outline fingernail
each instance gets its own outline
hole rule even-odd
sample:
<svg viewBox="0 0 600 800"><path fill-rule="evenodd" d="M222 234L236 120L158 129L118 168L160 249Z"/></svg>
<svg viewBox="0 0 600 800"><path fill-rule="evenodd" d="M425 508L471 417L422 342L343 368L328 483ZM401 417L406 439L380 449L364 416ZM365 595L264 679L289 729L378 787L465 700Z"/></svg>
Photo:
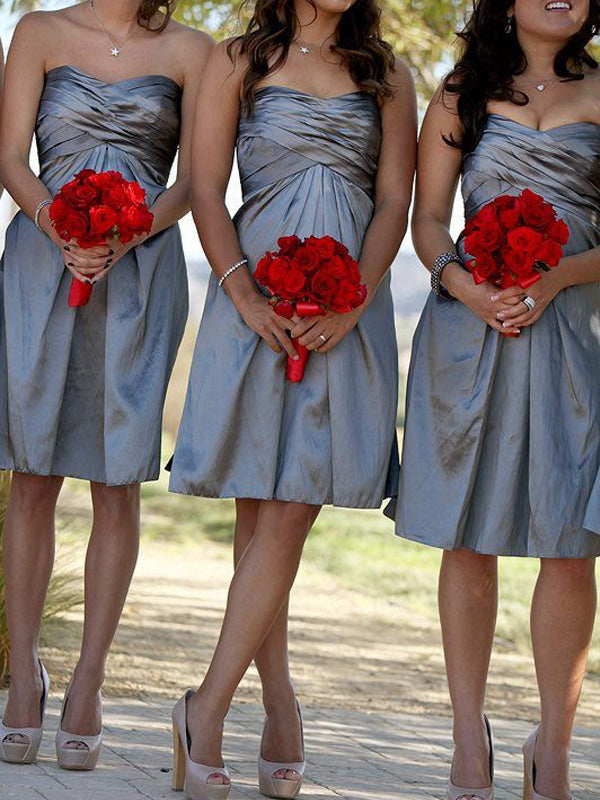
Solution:
<svg viewBox="0 0 600 800"><path fill-rule="evenodd" d="M68 266L74 267L73 266L75 265L71 262L68 262Z"/></svg>
<svg viewBox="0 0 600 800"><path fill-rule="evenodd" d="M499 298L499 295L497 294L493 294L495 295L492 295L490 299L491 299L492 302L496 302Z"/></svg>
<svg viewBox="0 0 600 800"><path fill-rule="evenodd" d="M92 285L93 282L90 280L86 280L86 283L90 285Z"/></svg>
<svg viewBox="0 0 600 800"><path fill-rule="evenodd" d="M109 250L109 255L113 255L115 251L112 249Z"/></svg>
<svg viewBox="0 0 600 800"><path fill-rule="evenodd" d="M497 317L498 319L503 320L505 317L505 313L503 312L499 312L497 315Z"/></svg>
<svg viewBox="0 0 600 800"><path fill-rule="evenodd" d="M64 248L64 250L69 251L70 251L70 247L67 245L65 245Z"/></svg>
<svg viewBox="0 0 600 800"><path fill-rule="evenodd" d="M508 328L512 327L511 326L511 323L507 321L506 320L503 324L503 327Z"/></svg>

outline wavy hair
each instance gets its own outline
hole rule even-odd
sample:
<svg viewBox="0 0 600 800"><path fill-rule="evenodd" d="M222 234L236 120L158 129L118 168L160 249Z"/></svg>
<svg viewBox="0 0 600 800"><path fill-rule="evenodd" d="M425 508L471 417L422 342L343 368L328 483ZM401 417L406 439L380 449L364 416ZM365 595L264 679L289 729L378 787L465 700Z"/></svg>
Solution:
<svg viewBox="0 0 600 800"><path fill-rule="evenodd" d="M520 106L528 105L529 99L526 94L515 89L513 85L513 77L521 74L527 69L527 59L519 43L516 30L516 20L513 19L510 32L506 32L509 10L514 4L514 0L475 0L473 12L464 29L457 34L462 46L460 57L452 70L446 78L443 87L445 95L455 96L457 112L462 126L462 137L457 141L453 135L443 137L447 144L462 150L464 155L472 152L480 140L487 117L487 109L489 101L508 101ZM598 63L587 49L589 42L600 28L600 0L590 0L590 12L584 25L565 45L556 56L554 67L556 75L566 81L583 80L585 66L596 70Z"/></svg>
<svg viewBox="0 0 600 800"><path fill-rule="evenodd" d="M167 26L171 18L177 4L177 0L142 0L138 10L138 23L143 27L158 33L163 31ZM162 8L164 14L164 18L159 26L152 28L152 21L155 16Z"/></svg>
<svg viewBox="0 0 600 800"><path fill-rule="evenodd" d="M293 0L256 0L246 31L229 43L228 52L233 62L238 55L245 55L249 61L243 81L242 100L246 114L251 112L258 82L280 69L286 61L290 47L297 33L298 23ZM393 92L388 80L388 73L395 69L395 58L391 46L383 39L381 31L381 10L376 0L358 0L342 15L337 31L337 40L330 50L339 55L353 80L360 89L371 93L380 100L392 96ZM317 16L317 7L313 0L309 0ZM245 0L244 5L249 6L254 0Z"/></svg>

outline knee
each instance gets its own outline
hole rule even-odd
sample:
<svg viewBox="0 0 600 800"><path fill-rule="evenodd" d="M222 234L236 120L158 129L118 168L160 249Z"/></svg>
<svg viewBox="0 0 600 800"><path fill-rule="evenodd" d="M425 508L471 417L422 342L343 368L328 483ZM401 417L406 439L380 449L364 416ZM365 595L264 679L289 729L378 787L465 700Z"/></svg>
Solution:
<svg viewBox="0 0 600 800"><path fill-rule="evenodd" d="M107 486L99 484L92 484L92 496L95 520L100 521L110 529L121 529L124 525L129 526L133 523L139 523L140 505L140 488L137 484L125 486Z"/></svg>
<svg viewBox="0 0 600 800"><path fill-rule="evenodd" d="M273 533L279 540L282 544L287 543L292 547L303 545L314 519L315 513L314 507L304 504L287 502L285 503L278 503L277 512L277 524Z"/></svg>
<svg viewBox="0 0 600 800"><path fill-rule="evenodd" d="M573 559L542 559L540 569L541 578L546 578L555 585L561 585L561 591L568 591L572 589L586 589L595 584L595 574L596 560L592 558L581 559L575 558Z"/></svg>
<svg viewBox="0 0 600 800"><path fill-rule="evenodd" d="M497 558L493 556L483 555L467 549L453 551L445 551L443 558L443 571L450 576L453 584L460 584L462 592L467 588L470 592L482 597L487 597L496 592L497 580Z"/></svg>
<svg viewBox="0 0 600 800"><path fill-rule="evenodd" d="M62 483L62 479L50 476L38 476L19 473L14 473L11 480L10 505L12 510L18 510L20 514L27 514L34 516L40 513L53 513L58 497Z"/></svg>

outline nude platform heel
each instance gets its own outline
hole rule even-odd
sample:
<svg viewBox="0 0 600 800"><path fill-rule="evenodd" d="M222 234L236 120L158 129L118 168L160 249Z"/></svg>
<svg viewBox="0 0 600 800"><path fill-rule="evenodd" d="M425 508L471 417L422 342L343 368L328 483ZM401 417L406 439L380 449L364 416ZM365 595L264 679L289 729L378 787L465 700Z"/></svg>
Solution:
<svg viewBox="0 0 600 800"><path fill-rule="evenodd" d="M172 788L176 791L185 790L188 800L227 800L231 787L229 771L224 767L218 767L203 765L193 761L190 756L190 745L187 724L187 700L194 693L190 690L178 701L172 712L174 759ZM221 776L228 783L218 784L212 784L207 781L212 776Z"/></svg>
<svg viewBox="0 0 600 800"><path fill-rule="evenodd" d="M88 736L67 732L62 729L62 722L68 701L69 685L64 697L59 726L55 738L56 757L59 765L62 769L87 771L95 769L100 756L103 736L102 729L99 734ZM84 746L76 749L64 746L72 741ZM101 696L98 701L101 703Z"/></svg>
<svg viewBox="0 0 600 800"><path fill-rule="evenodd" d="M11 763L30 764L36 762L43 735L43 724L45 709L49 691L49 679L46 671L41 661L38 661L43 688L40 700L40 726L36 728L11 728L0 722L0 760ZM29 740L26 742L14 742L6 741L8 737L17 735L21 736Z"/></svg>
<svg viewBox="0 0 600 800"><path fill-rule="evenodd" d="M471 789L458 787L453 784L450 777L447 789L446 800L494 800L494 747L492 730L488 718L484 714L484 719L488 736L490 749L490 775L491 785L486 788Z"/></svg>
<svg viewBox="0 0 600 800"><path fill-rule="evenodd" d="M539 725L529 736L523 747L524 767L524 781L523 796L524 800L552 800L540 794L535 789L536 768L535 761L535 752L539 731Z"/></svg>
<svg viewBox="0 0 600 800"><path fill-rule="evenodd" d="M267 797L282 800L289 798L297 798L301 790L306 764L306 760L294 763L283 763L266 761L259 755L258 766L259 788L261 794ZM277 772L282 770L295 772L299 776L295 779L284 779L273 777ZM303 741L304 741L303 724L301 710L298 704L298 712L300 720Z"/></svg>

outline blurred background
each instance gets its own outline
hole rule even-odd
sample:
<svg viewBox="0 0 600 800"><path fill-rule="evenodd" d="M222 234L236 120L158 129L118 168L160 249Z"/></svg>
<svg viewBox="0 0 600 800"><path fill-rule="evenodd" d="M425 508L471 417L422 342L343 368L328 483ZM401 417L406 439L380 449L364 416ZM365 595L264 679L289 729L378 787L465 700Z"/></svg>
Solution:
<svg viewBox="0 0 600 800"><path fill-rule="evenodd" d="M308 705L367 710L449 713L437 621L436 584L440 553L394 538L392 523L379 512L324 509L311 535L292 601L291 654L299 695ZM143 544L139 567L108 667L107 696L176 696L183 684L199 679L216 640L231 571L231 541L234 511L232 503L168 495L165 476L143 488ZM81 629L82 561L91 518L88 490L83 482L67 481L60 505L58 563L49 598L43 638L44 656L57 685L65 685L75 662ZM537 706L528 633L529 604L538 565L534 560L504 559L501 565L501 607L490 687L490 712L505 717L536 720ZM418 87L421 112L451 61L454 35L469 4L464 0L382 0L386 35L411 66ZM189 268L191 307L189 323L169 391L164 428L164 462L171 453L184 398L193 345L201 315L209 270L189 214L181 224ZM408 234L392 269L394 299L396 304L401 382L398 427L402 435L404 387L413 332L428 291L428 273L419 263ZM220 37L238 30L238 2L179 2L177 17L188 24L199 26ZM579 722L597 724L600 717L600 648L596 638ZM0 32L6 53L18 15L34 8L59 8L68 2L0 2ZM257 677L252 669L240 688L238 700L259 699ZM233 214L242 200L235 169L227 196ZM6 194L0 202L0 235L15 211ZM457 234L462 226L461 204L457 201L453 226ZM0 610L0 642L7 643Z"/></svg>

